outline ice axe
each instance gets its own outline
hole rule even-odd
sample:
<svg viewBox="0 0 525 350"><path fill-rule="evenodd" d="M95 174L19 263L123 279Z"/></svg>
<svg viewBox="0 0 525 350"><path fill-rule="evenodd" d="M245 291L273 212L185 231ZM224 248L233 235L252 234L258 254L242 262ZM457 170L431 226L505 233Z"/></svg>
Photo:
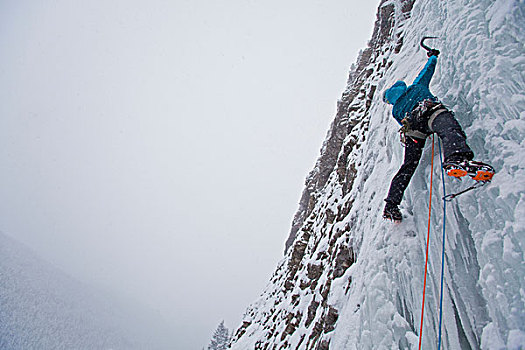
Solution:
<svg viewBox="0 0 525 350"><path fill-rule="evenodd" d="M425 40L430 39L438 39L438 37L426 36L422 38L420 42L421 47L422 47L427 51L427 55L428 57L435 56L437 57L439 55L440 51L436 49L430 48L429 46L425 45Z"/></svg>

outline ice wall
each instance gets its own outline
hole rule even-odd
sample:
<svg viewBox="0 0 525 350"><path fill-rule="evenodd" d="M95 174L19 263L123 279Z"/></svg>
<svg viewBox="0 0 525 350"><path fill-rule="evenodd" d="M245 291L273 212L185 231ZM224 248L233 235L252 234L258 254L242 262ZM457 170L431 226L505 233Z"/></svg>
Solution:
<svg viewBox="0 0 525 350"><path fill-rule="evenodd" d="M493 182L482 189L463 195L447 206L442 342L444 349L525 349L525 273L524 253L525 239L525 168L521 160L525 143L525 1L521 0L405 0L385 0L380 4L373 36L350 73L349 84L338 104L338 111L313 171L309 174L287 245L287 251L262 295L248 310L232 342L233 349L417 349L419 336L427 227L431 148L429 140L420 165L406 193L402 208L406 220L398 225L383 221L381 214L389 182L402 162L403 150L398 140L397 125L390 115L390 108L381 102L381 92L396 80L412 81L427 59L418 41L427 34L441 38L432 43L442 51L430 89L455 112L478 159L493 164L498 172ZM437 349L443 208L441 199L443 192L436 142L429 264L423 334L423 349ZM447 192L460 190L467 184L445 178Z"/></svg>

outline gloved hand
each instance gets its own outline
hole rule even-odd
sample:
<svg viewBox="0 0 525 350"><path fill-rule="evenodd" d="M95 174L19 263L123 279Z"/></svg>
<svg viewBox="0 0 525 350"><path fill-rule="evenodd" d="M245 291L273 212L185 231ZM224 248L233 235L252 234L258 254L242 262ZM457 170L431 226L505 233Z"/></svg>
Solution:
<svg viewBox="0 0 525 350"><path fill-rule="evenodd" d="M429 57L434 56L438 57L440 53L440 51L436 49L432 49L427 51L427 56Z"/></svg>

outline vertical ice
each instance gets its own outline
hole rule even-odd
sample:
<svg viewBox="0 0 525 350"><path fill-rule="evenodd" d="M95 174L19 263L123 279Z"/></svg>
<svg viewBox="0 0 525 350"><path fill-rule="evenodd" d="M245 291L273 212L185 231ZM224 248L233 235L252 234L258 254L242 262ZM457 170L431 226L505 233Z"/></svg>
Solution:
<svg viewBox="0 0 525 350"><path fill-rule="evenodd" d="M418 345L423 279L430 168L430 150L428 145L420 165L406 193L402 208L407 219L399 226L383 221L381 213L389 181L402 162L402 148L397 140L397 125L391 117L389 108L381 102L381 92L390 84L400 79L412 81L427 58L418 44L422 36L431 35L440 37L434 43L442 52L430 89L453 111L464 128L477 159L492 163L497 171L494 181L483 189L464 195L448 205L444 295L443 349L525 349L525 169L521 155L525 149L525 2L521 0L384 0L380 4L373 36L350 73L348 87L338 103L338 111L329 131L316 166L308 177L287 245L287 251L263 294L247 311L243 323L233 339L232 349L415 349ZM442 193L439 167L435 166L434 175L429 270L423 340L423 349L437 349L441 260ZM455 191L466 185L446 179L448 190Z"/></svg>

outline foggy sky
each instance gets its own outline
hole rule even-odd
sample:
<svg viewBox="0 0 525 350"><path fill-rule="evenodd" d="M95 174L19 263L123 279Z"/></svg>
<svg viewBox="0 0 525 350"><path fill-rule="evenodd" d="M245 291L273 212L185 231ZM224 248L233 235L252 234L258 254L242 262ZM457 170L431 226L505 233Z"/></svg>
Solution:
<svg viewBox="0 0 525 350"><path fill-rule="evenodd" d="M2 122L0 129L0 230L35 249L42 257L76 277L138 301L158 311L168 321L181 349L202 349L221 319L232 329L237 327L248 304L258 298L280 258L307 174L313 166L346 83L349 68L371 35L378 1L339 0L335 1L232 0L228 1L122 1L26 1L14 0L0 2L0 114Z"/></svg>

